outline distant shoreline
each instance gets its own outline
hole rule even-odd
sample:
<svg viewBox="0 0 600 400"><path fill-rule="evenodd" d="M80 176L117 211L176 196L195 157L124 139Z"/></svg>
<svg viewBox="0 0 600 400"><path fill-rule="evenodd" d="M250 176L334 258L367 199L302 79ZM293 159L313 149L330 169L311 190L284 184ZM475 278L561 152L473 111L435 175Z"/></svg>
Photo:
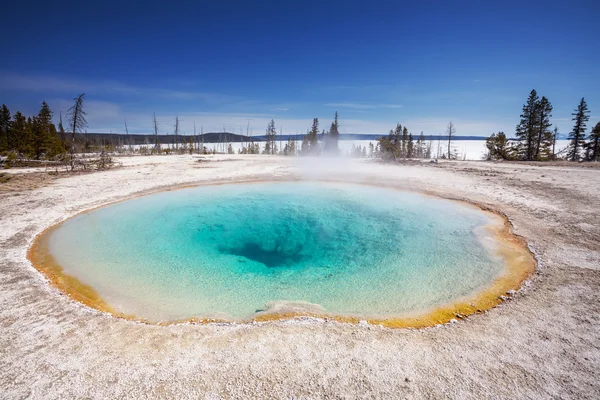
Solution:
<svg viewBox="0 0 600 400"><path fill-rule="evenodd" d="M228 132L212 132L196 135L177 135L177 143L201 142L206 143L241 142L263 142L267 138L263 135L249 136L236 134ZM93 140L119 141L123 143L128 144L131 140L131 144L154 144L156 139L153 134L139 133L132 134L106 133L97 132L93 133L80 134L81 136ZM388 134L340 134L338 139L342 141L357 140L370 140L374 141ZM171 134L157 134L159 144L171 144L175 143L175 135ZM298 134L285 134L276 136L276 141L281 141L294 140L301 141L304 135ZM479 140L483 141L488 137L484 136L461 136L457 135L452 137L452 141ZM448 135L424 135L425 141L434 140L448 141ZM415 140L420 137L414 136Z"/></svg>

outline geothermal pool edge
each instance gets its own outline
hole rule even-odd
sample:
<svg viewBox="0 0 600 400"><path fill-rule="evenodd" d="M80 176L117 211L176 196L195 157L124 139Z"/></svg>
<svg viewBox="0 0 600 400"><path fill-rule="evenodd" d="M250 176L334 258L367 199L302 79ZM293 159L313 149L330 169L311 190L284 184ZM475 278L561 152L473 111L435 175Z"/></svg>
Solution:
<svg viewBox="0 0 600 400"><path fill-rule="evenodd" d="M422 190L413 190L398 186L339 180L297 179L288 177L284 179L223 180L171 186L153 189L134 194L115 201L105 203L76 213L46 228L35 237L27 252L27 257L35 269L60 293L91 309L122 319L144 324L167 326L185 323L209 324L214 323L238 324L295 319L301 317L309 317L344 323L358 324L364 321L370 324L393 328L424 328L446 323L475 314L486 312L504 301L511 292L519 290L536 269L537 259L524 238L513 233L511 221L504 213L470 200L453 198ZM503 272L483 289L426 311L388 318L376 318L345 316L324 313L302 312L282 312L258 313L250 319L235 321L206 318L190 318L179 320L155 322L116 311L101 297L93 287L64 272L62 267L55 261L48 248L48 240L53 230L69 219L110 205L153 194L182 189L217 185L262 183L266 182L303 182L342 183L384 188L416 193L472 206L489 215L498 222L489 224L484 227L492 233L498 245L496 253L502 260L504 265Z"/></svg>

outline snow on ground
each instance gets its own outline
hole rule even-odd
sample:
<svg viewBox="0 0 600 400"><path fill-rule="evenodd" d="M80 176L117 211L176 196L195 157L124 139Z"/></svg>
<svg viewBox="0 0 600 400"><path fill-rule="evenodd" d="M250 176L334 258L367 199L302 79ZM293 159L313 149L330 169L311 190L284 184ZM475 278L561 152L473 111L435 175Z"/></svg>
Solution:
<svg viewBox="0 0 600 400"><path fill-rule="evenodd" d="M455 140L451 144L452 153L457 152L459 160L482 160L487 152L485 144L485 140ZM339 140L339 148L342 155L349 156L354 146L366 147L368 155L369 143L376 147L377 141L369 140ZM443 153L447 153L447 141L432 140L426 142L426 145L431 145L432 158L439 158ZM228 147L228 143L205 143L204 146L210 151L214 150L217 152L226 152ZM556 151L557 153L566 148L569 142L568 140L558 140L556 144ZM244 143L236 142L230 142L235 153L237 153L242 147ZM285 145L285 141L281 142L277 141L278 148ZM261 146L261 152L264 147L264 142L256 142ZM149 147L144 145L136 145L132 148ZM174 146L163 145L163 148ZM297 142L299 147L301 142Z"/></svg>

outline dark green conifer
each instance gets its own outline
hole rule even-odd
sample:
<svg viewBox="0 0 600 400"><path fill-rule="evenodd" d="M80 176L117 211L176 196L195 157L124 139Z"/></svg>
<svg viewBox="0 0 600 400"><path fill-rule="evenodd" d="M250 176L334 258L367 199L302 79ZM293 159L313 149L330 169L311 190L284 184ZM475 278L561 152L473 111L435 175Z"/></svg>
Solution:
<svg viewBox="0 0 600 400"><path fill-rule="evenodd" d="M314 118L313 123L308 135L309 152L312 154L317 154L318 152L318 140L319 126L319 122L318 118Z"/></svg>
<svg viewBox="0 0 600 400"><path fill-rule="evenodd" d="M494 133L486 139L486 146L488 150L488 153L486 157L487 160L507 160L511 157L509 156L508 143L509 143L504 132L497 132L499 133Z"/></svg>
<svg viewBox="0 0 600 400"><path fill-rule="evenodd" d="M412 158L413 156L414 145L412 133L408 135L407 150L407 158Z"/></svg>
<svg viewBox="0 0 600 400"><path fill-rule="evenodd" d="M325 141L325 151L332 154L337 154L339 151L339 126L338 113L336 110L334 120L331 125L329 132Z"/></svg>
<svg viewBox="0 0 600 400"><path fill-rule="evenodd" d="M535 155L536 131L539 101L539 100L536 90L533 89L523 107L520 122L516 128L516 136L519 141L518 150L519 158L526 160L533 160Z"/></svg>
<svg viewBox="0 0 600 400"><path fill-rule="evenodd" d="M581 157L580 150L585 148L585 132L589 118L589 110L584 98L582 98L576 110L571 114L575 117L572 119L575 123L573 130L569 135L570 143L568 149L567 158L572 161L579 161Z"/></svg>
<svg viewBox="0 0 600 400"><path fill-rule="evenodd" d="M600 161L600 121L594 127L591 132L589 139L588 150L589 155L588 159L591 161Z"/></svg>
<svg viewBox="0 0 600 400"><path fill-rule="evenodd" d="M544 95L536 105L537 118L537 138L536 138L534 159L539 160L548 159L550 154L550 147L552 144L552 134L549 128L551 127L550 118L552 114L553 107L547 98Z"/></svg>
<svg viewBox="0 0 600 400"><path fill-rule="evenodd" d="M11 115L9 109L4 103L0 109L0 152L4 152L12 149L13 145L11 142L10 128L11 122Z"/></svg>

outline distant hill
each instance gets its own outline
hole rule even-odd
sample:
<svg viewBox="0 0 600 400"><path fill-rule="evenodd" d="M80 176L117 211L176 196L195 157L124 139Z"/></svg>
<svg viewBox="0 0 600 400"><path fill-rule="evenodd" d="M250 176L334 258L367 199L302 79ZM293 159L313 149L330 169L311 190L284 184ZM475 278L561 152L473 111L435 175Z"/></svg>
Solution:
<svg viewBox="0 0 600 400"><path fill-rule="evenodd" d="M183 143L196 142L213 143L234 142L265 141L265 135L251 137L227 132L211 132L200 135L178 135L177 138L178 143ZM155 138L153 134L132 134L128 135L124 134L108 133L88 133L80 136L94 142L103 142L116 144L151 145L155 143ZM375 141L379 138L388 134L340 134L340 140L366 140ZM174 144L176 139L175 135L158 135L158 140L160 144ZM456 141L467 140L486 140L485 136L455 136L451 139ZM304 135L277 135L276 140L286 141L291 138L300 141ZM448 140L448 137L444 135L425 135L425 140ZM419 136L413 136L416 141Z"/></svg>

